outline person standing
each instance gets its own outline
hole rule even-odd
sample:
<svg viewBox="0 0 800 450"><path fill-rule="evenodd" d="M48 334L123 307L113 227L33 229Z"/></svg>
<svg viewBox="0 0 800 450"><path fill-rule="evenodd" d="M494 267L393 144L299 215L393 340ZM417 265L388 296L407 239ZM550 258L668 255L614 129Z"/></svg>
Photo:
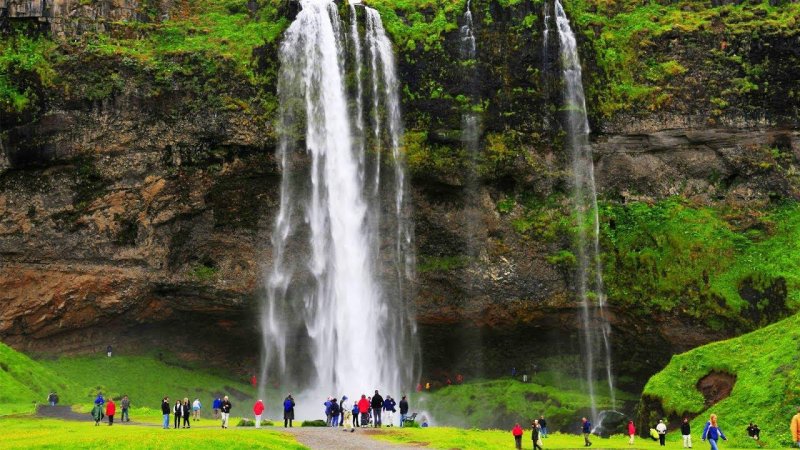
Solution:
<svg viewBox="0 0 800 450"><path fill-rule="evenodd" d="M56 405L56 399L55 401L56 395L54 392L51 392L48 396L48 402L51 407Z"/></svg>
<svg viewBox="0 0 800 450"><path fill-rule="evenodd" d="M633 420L629 420L627 428L628 433L629 437L629 445L633 445L634 443L635 436L636 430Z"/></svg>
<svg viewBox="0 0 800 450"><path fill-rule="evenodd" d="M162 401L161 410L163 418L163 422L162 427L164 429L169 429L169 421L170 411L169 398L165 396Z"/></svg>
<svg viewBox="0 0 800 450"><path fill-rule="evenodd" d="M221 399L218 397L216 397L213 402L212 404L213 414L213 418L215 419L219 419L220 417L220 411Z"/></svg>
<svg viewBox="0 0 800 450"><path fill-rule="evenodd" d="M114 416L116 411L116 405L113 400L114 399L110 398L106 405L106 414L108 417L109 426L113 425Z"/></svg>
<svg viewBox="0 0 800 450"><path fill-rule="evenodd" d="M112 355L112 346L110 345L108 345L106 350L107 352L107 357L109 357L109 359Z"/></svg>
<svg viewBox="0 0 800 450"><path fill-rule="evenodd" d="M375 394L372 398L371 403L374 420L373 427L379 427L382 425L381 414L384 398L380 395L378 390L375 390Z"/></svg>
<svg viewBox="0 0 800 450"><path fill-rule="evenodd" d="M255 416L255 428L261 428L261 419L263 412L265 408L262 400L260 399L256 401L253 407L253 411Z"/></svg>
<svg viewBox="0 0 800 450"><path fill-rule="evenodd" d="M353 401L352 415L352 419L354 427L360 427L359 420L358 421L359 415L359 411L358 402Z"/></svg>
<svg viewBox="0 0 800 450"><path fill-rule="evenodd" d="M200 398L196 398L193 403L192 405L193 419L195 421L199 421L199 413L202 407L202 405L199 399Z"/></svg>
<svg viewBox="0 0 800 450"><path fill-rule="evenodd" d="M224 396L222 401L220 407L222 418L222 428L227 430L228 426L229 417L232 406L231 402L229 401L228 396Z"/></svg>
<svg viewBox="0 0 800 450"><path fill-rule="evenodd" d="M345 403L348 398L347 396L342 396L342 397L339 403L340 414L340 418L339 425L341 427L345 426L345 416L349 409L347 409Z"/></svg>
<svg viewBox="0 0 800 450"><path fill-rule="evenodd" d="M800 446L800 407L798 407L797 413L791 420L790 425L790 429L792 440L799 448Z"/></svg>
<svg viewBox="0 0 800 450"><path fill-rule="evenodd" d="M370 403L368 399L367 401L366 395L362 394L362 396L358 403L358 407L361 418L361 426L367 426L369 422L369 415Z"/></svg>
<svg viewBox="0 0 800 450"><path fill-rule="evenodd" d="M103 419L103 407L101 404L95 403L91 413L92 416L95 421L95 426L99 426L99 422Z"/></svg>
<svg viewBox="0 0 800 450"><path fill-rule="evenodd" d="M183 420L183 428L190 428L191 406L188 398L184 398L181 407L181 412Z"/></svg>
<svg viewBox="0 0 800 450"><path fill-rule="evenodd" d="M389 427L393 426L393 417L396 410L396 403L388 394L383 404L383 409L386 413L386 419Z"/></svg>
<svg viewBox="0 0 800 450"><path fill-rule="evenodd" d="M400 414L400 427L403 427L409 410L409 405L406 396L402 396L401 400L399 404Z"/></svg>
<svg viewBox="0 0 800 450"><path fill-rule="evenodd" d="M661 446L665 446L665 440L667 431L667 427L663 420L659 420L659 422L656 426L656 430L658 434L660 445Z"/></svg>
<svg viewBox="0 0 800 450"><path fill-rule="evenodd" d="M94 402L94 403L100 405L102 408L105 404L105 400L102 393L100 392L98 392L98 394Z"/></svg>
<svg viewBox="0 0 800 450"><path fill-rule="evenodd" d="M519 424L520 423L517 423L512 430L512 435L514 436L515 442L515 448L519 450L521 450L522 446L521 441L522 443L523 430Z"/></svg>
<svg viewBox="0 0 800 450"><path fill-rule="evenodd" d="M355 421L353 419L353 411L346 403L348 396L343 396L340 405L341 410L343 411L342 416L342 421L343 431L351 430L349 432L354 432L355 425Z"/></svg>
<svg viewBox="0 0 800 450"><path fill-rule="evenodd" d="M582 424L581 428L582 432L585 442L585 446L588 447L592 445L590 440L590 436L592 429L591 422L587 418L583 417L582 419Z"/></svg>
<svg viewBox="0 0 800 450"><path fill-rule="evenodd" d="M338 427L339 423L340 413L340 407L336 398L332 398L330 404L330 426L334 428Z"/></svg>
<svg viewBox="0 0 800 450"><path fill-rule="evenodd" d="M120 402L121 411L121 415L120 422L130 422L129 415L130 401L127 395L124 395Z"/></svg>
<svg viewBox="0 0 800 450"><path fill-rule="evenodd" d="M546 438L548 433L547 425L547 421L543 415L542 414L538 420L538 421L540 428L541 436L542 438Z"/></svg>
<svg viewBox="0 0 800 450"><path fill-rule="evenodd" d="M535 450L543 450L542 445L540 433L541 429L538 420L534 420L532 423L532 431L531 429L532 434L533 448Z"/></svg>
<svg viewBox="0 0 800 450"><path fill-rule="evenodd" d="M182 414L181 413L181 407L182 409L181 400L176 398L176 402L173 406L173 413L174 421L173 419L174 424L173 429L177 429L180 428L180 422Z"/></svg>
<svg viewBox="0 0 800 450"><path fill-rule="evenodd" d="M284 401L283 408L284 406L284 428L288 427L292 427L292 422L294 419L294 414L295 402L290 393Z"/></svg>
<svg viewBox="0 0 800 450"><path fill-rule="evenodd" d="M706 424L703 431L702 438L703 441L708 440L710 445L710 450L718 450L718 439L727 440L723 432L719 427L717 421L717 414L711 414L709 420Z"/></svg>
<svg viewBox="0 0 800 450"><path fill-rule="evenodd" d="M691 428L688 417L684 417L683 421L681 425L681 432L683 443L683 448L692 448L691 433Z"/></svg>

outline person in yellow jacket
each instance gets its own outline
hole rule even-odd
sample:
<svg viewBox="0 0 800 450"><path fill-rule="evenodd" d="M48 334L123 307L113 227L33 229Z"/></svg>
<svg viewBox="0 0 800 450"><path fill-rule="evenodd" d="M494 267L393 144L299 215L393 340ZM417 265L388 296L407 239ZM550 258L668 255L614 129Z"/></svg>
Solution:
<svg viewBox="0 0 800 450"><path fill-rule="evenodd" d="M792 418L790 426L792 439L799 448L800 446L800 407L798 407L798 413Z"/></svg>

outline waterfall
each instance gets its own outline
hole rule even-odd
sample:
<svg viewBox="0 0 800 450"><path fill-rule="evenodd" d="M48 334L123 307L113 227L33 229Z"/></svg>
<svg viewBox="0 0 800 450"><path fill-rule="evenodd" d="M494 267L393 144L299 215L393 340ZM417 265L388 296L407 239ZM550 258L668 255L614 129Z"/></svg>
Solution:
<svg viewBox="0 0 800 450"><path fill-rule="evenodd" d="M560 1L554 0L554 6L560 46L560 57L562 66L566 143L571 153L572 160L574 208L578 226L577 254L578 268L578 291L581 302L580 318L582 327L582 354L587 386L591 401L592 417L595 422L598 417L595 395L596 366L599 360L606 366L604 375L607 380L613 408L614 398L610 340L610 326L606 317L605 308L606 301L603 284L599 242L599 219L592 152L588 137L590 132L582 83L582 73L575 36ZM587 236L587 216L591 223L591 236Z"/></svg>
<svg viewBox="0 0 800 450"><path fill-rule="evenodd" d="M295 392L299 417L318 418L321 403L329 396L354 398L378 390L398 397L412 385L418 354L410 299L414 265L412 238L401 149L402 131L397 80L392 47L377 12L365 7L365 37L360 36L355 5L350 6L350 30L341 19L335 3L329 0L301 0L301 11L286 31L279 52L278 94L280 101L277 157L282 173L279 208L272 234L272 260L264 274L266 293L261 312L263 351L260 391L273 384ZM370 91L372 104L371 133L366 131L362 99ZM391 176L381 178L382 149L390 149ZM380 197L390 196L394 206L386 212L380 208ZM355 92L345 86L349 69L356 79ZM370 71L363 70L365 48L369 54ZM364 89L368 77L372 89Z"/></svg>
<svg viewBox="0 0 800 450"><path fill-rule="evenodd" d="M465 85L465 93L469 101L461 115L461 141L467 156L468 169L465 173L465 186L467 205L465 209L466 219L466 234L468 243L466 251L470 256L475 256L477 249L474 243L479 239L477 230L480 213L476 211L479 207L477 163L479 150L480 126L480 119L479 114L475 112L479 100L477 71L475 66L476 50L476 40L471 9L471 0L467 0L464 14L462 18L464 24L459 28L460 42L459 50Z"/></svg>

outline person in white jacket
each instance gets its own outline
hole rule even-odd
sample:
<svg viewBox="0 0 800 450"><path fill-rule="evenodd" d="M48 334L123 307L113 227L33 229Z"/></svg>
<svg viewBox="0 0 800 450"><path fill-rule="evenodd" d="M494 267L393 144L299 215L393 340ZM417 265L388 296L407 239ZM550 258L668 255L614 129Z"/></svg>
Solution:
<svg viewBox="0 0 800 450"><path fill-rule="evenodd" d="M665 440L667 431L667 427L663 420L659 420L659 422L657 426L656 427L656 431L658 432L659 440L661 446L665 446Z"/></svg>
<svg viewBox="0 0 800 450"><path fill-rule="evenodd" d="M202 407L201 403L198 397L193 401L192 406L193 421L199 421L199 413Z"/></svg>

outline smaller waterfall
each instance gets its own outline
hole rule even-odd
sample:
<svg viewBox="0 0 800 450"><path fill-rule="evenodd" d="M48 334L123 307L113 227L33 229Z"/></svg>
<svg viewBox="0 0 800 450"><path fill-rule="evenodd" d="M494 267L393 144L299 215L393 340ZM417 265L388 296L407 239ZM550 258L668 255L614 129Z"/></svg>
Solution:
<svg viewBox="0 0 800 450"><path fill-rule="evenodd" d="M471 0L467 0L465 11L462 17L463 23L460 29L460 46L459 50L465 83L465 93L470 103L461 106L466 109L461 114L461 141L466 151L468 167L466 173L465 188L467 199L466 216L466 234L468 238L468 244L467 253L471 256L475 256L478 237L479 203L477 164L478 160L480 132L480 115L474 110L479 106L478 77L476 66L476 40L474 29L473 16L471 10Z"/></svg>
<svg viewBox="0 0 800 450"><path fill-rule="evenodd" d="M582 82L582 71L578 53L576 39L560 0L554 0L555 17L559 35L561 64L564 85L563 90L567 142L572 158L574 208L578 226L577 258L578 262L578 292L581 300L582 350L587 387L591 399L592 419L596 422L599 418L596 403L595 382L597 378L596 367L601 360L605 367L604 376L607 380L613 408L615 402L611 361L610 328L605 311L606 301L603 284L599 242L599 219L592 150L589 140L590 131ZM587 218L591 224L591 236L587 236Z"/></svg>

